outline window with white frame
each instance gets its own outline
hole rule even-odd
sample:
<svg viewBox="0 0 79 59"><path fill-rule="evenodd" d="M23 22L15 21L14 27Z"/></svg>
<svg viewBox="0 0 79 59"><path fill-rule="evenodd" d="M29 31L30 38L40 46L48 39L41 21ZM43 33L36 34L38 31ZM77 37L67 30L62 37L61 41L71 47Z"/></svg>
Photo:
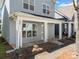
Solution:
<svg viewBox="0 0 79 59"><path fill-rule="evenodd" d="M23 27L22 33L23 37L33 37L37 36L37 24L33 23L25 23L27 24L23 24L22 28Z"/></svg>
<svg viewBox="0 0 79 59"><path fill-rule="evenodd" d="M34 0L23 0L23 7L24 9L28 9L34 11Z"/></svg>
<svg viewBox="0 0 79 59"><path fill-rule="evenodd" d="M27 37L33 37L37 36L37 24L31 23L27 23Z"/></svg>
<svg viewBox="0 0 79 59"><path fill-rule="evenodd" d="M50 8L48 4L43 4L43 13L46 14L50 14Z"/></svg>
<svg viewBox="0 0 79 59"><path fill-rule="evenodd" d="M22 25L22 37L26 37L26 24L24 22Z"/></svg>

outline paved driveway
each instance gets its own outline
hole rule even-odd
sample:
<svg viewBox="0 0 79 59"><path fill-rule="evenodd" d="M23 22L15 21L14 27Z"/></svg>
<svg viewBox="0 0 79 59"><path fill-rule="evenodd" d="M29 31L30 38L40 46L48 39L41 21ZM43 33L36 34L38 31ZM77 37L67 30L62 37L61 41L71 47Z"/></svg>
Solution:
<svg viewBox="0 0 79 59"><path fill-rule="evenodd" d="M63 48L57 50L51 53L45 52L42 53L35 56L35 59L76 59L75 52L76 54L75 48L75 44L70 44L72 45L69 45Z"/></svg>

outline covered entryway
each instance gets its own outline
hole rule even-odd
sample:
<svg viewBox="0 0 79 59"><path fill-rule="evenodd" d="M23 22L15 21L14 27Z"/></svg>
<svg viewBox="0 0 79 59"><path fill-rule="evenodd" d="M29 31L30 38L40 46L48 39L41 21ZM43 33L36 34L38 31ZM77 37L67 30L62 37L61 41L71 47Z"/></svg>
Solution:
<svg viewBox="0 0 79 59"><path fill-rule="evenodd" d="M37 41L43 40L41 41L46 42L48 42L49 39L54 38L55 38L55 24L59 24L59 39L62 39L62 23L65 21L60 20L56 20L54 19L41 17L28 14L24 13L16 13L17 18L16 16L15 20L12 20L16 22L15 25L16 23L15 27L16 25L15 29L16 31L16 35L14 35L16 39L15 41L16 41L15 45L17 49L24 46L23 45L23 44L32 42Z"/></svg>

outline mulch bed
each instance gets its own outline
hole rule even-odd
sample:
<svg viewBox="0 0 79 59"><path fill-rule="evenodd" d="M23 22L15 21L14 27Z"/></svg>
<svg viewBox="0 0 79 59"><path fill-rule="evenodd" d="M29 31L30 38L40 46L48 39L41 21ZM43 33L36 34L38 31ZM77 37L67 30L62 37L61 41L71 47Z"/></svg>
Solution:
<svg viewBox="0 0 79 59"><path fill-rule="evenodd" d="M75 40L69 39L61 39L63 40L58 40L63 43L64 43L64 46L75 43Z"/></svg>
<svg viewBox="0 0 79 59"><path fill-rule="evenodd" d="M38 54L46 51L49 52L49 53L54 51L58 49L73 43L75 43L75 41L68 39L61 39L63 40L58 40L63 43L65 44L62 46L56 45L58 44L48 42L40 44L36 44L41 48L43 48L43 50L38 52L32 52L33 46L30 46L26 48L22 48L20 52L21 53L16 53L16 51L13 52L9 54L8 55L9 58L6 59L18 59L18 54L22 54L22 56L20 56L20 59L36 59L33 57L36 57L34 56Z"/></svg>
<svg viewBox="0 0 79 59"><path fill-rule="evenodd" d="M29 54L28 53L29 57L31 55L35 55L39 53L41 53L45 51L49 52L53 49L57 47L58 47L58 45L54 43L53 43L45 42L47 43L37 44L39 47L43 48L43 50L38 52L32 53L33 46L27 47L26 49Z"/></svg>
<svg viewBox="0 0 79 59"><path fill-rule="evenodd" d="M32 52L33 46L27 47L27 48L22 48L21 52L19 54L21 53L22 55L21 59L33 59L35 55L39 54L40 53L47 51L48 52L56 50L59 46L56 44L55 43L49 43L50 42L42 43L42 44L37 44L38 46L44 49L42 51L39 51L39 52ZM15 58L14 59L17 59L18 54L16 54L16 52L14 52L9 54L8 58L9 57L9 59ZM10 56L10 57L9 56ZM12 56L12 57L11 57Z"/></svg>

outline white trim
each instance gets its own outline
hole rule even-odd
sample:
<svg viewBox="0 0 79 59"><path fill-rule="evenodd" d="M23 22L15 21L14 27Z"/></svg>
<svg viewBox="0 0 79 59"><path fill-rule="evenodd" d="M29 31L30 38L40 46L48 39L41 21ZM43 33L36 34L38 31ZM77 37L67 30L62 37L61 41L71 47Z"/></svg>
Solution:
<svg viewBox="0 0 79 59"><path fill-rule="evenodd" d="M46 21L44 24L44 32L45 30L44 34L45 38L44 36L44 41L47 42L48 42L48 23Z"/></svg>
<svg viewBox="0 0 79 59"><path fill-rule="evenodd" d="M60 23L59 26L59 39L62 39L62 23Z"/></svg>
<svg viewBox="0 0 79 59"><path fill-rule="evenodd" d="M71 28L71 23L68 23L68 37L71 37L71 31L72 33Z"/></svg>
<svg viewBox="0 0 79 59"><path fill-rule="evenodd" d="M19 42L20 44L19 39L19 26L18 28L19 22L19 18L17 18L16 23L16 49L20 48L19 47Z"/></svg>
<svg viewBox="0 0 79 59"><path fill-rule="evenodd" d="M20 42L19 43L21 48L22 48L22 44L23 46L22 42L23 44L22 39L22 20L19 20L19 38Z"/></svg>

